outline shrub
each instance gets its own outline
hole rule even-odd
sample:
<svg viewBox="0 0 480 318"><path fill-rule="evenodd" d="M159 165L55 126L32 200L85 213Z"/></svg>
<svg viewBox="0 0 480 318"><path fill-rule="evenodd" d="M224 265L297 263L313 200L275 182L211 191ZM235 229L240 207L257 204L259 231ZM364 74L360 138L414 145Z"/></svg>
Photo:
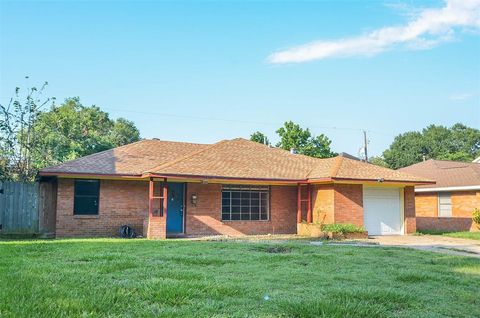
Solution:
<svg viewBox="0 0 480 318"><path fill-rule="evenodd" d="M479 227L480 229L480 210L477 208L476 208L473 210L472 217L473 222L475 222L478 228Z"/></svg>
<svg viewBox="0 0 480 318"><path fill-rule="evenodd" d="M325 224L322 226L322 230L326 232L340 233L344 234L349 233L361 233L365 232L365 231L364 227L359 226L352 224L345 224L337 223L335 224Z"/></svg>

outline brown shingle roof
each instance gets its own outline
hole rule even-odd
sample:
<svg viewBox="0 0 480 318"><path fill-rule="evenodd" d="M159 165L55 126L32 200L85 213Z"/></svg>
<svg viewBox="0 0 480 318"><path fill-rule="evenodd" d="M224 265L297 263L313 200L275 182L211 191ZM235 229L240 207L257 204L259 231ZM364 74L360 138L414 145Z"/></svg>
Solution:
<svg viewBox="0 0 480 318"><path fill-rule="evenodd" d="M424 178L416 176L403 172L393 170L357 160L341 156L336 156L338 157L327 159L319 159L323 161L317 164L307 178L313 179L327 176L336 179L372 180L376 181L382 179L386 181L396 181L419 182L423 181L428 182L433 180L428 178ZM327 169L331 169L329 173Z"/></svg>
<svg viewBox="0 0 480 318"><path fill-rule="evenodd" d="M284 150L277 148L271 148L256 142L239 138L231 140L219 142L192 155L188 155L172 163L168 163L148 171L153 173L198 176L256 179L303 180L318 159L313 158L301 155L296 155Z"/></svg>
<svg viewBox="0 0 480 318"><path fill-rule="evenodd" d="M480 185L480 163L474 163L450 161L434 160L433 159L422 162L403 168L399 169L400 171L431 179L436 180L436 185L426 185L421 187L445 187L468 186L476 186Z"/></svg>
<svg viewBox="0 0 480 318"><path fill-rule="evenodd" d="M54 166L42 169L41 172L54 173L73 173L94 174L117 175L140 175L146 170L154 166L171 161L192 152L208 147L208 145L191 143L164 141L154 139L150 140L144 140L90 155L83 157Z"/></svg>
<svg viewBox="0 0 480 318"><path fill-rule="evenodd" d="M225 140L209 145L151 140L146 140L88 156L53 167L42 169L40 174L62 174L75 173L107 175L142 175L146 176L150 173L161 176L173 176L242 179L294 181L301 181L326 179L371 180L376 181L382 178L386 181L415 182L420 183L429 181L424 178L418 177L340 156L334 158L320 159L291 153L282 149L270 147L244 139L239 138L231 140Z"/></svg>

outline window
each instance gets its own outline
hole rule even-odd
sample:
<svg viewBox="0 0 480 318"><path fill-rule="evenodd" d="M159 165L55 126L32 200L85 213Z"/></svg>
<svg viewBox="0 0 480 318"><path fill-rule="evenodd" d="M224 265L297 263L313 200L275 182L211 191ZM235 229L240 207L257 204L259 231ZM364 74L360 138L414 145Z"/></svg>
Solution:
<svg viewBox="0 0 480 318"><path fill-rule="evenodd" d="M75 180L74 191L74 215L98 215L99 191L99 180Z"/></svg>
<svg viewBox="0 0 480 318"><path fill-rule="evenodd" d="M438 208L439 214L438 212L439 217L451 217L452 215L451 197L451 193L445 192L439 192L438 194L439 210Z"/></svg>
<svg viewBox="0 0 480 318"><path fill-rule="evenodd" d="M222 220L230 221L233 220L246 220L250 221L259 220L269 220L269 186L254 186L232 185L224 185L222 189Z"/></svg>

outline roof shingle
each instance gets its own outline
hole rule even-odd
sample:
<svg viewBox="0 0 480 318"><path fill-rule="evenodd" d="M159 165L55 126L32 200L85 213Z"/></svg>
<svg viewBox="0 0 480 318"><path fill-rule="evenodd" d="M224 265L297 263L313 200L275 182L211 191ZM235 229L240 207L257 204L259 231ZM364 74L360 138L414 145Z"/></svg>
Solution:
<svg viewBox="0 0 480 318"><path fill-rule="evenodd" d="M42 169L40 172L55 173L74 173L91 174L114 175L140 175L146 170L154 166L171 161L192 152L208 147L208 145L191 143L164 141L153 139L151 140L143 140L130 144L108 150L83 157L54 166Z"/></svg>
<svg viewBox="0 0 480 318"><path fill-rule="evenodd" d="M240 138L230 140L226 140L210 145L152 140L145 140L81 158L52 167L42 169L40 174L61 174L76 173L97 175L144 175L153 174L167 176L173 176L243 179L293 181L301 181L325 179L379 180L405 182L415 182L420 183L430 181L423 178L366 163L341 156L333 158L321 159L291 153L282 149L270 147Z"/></svg>
<svg viewBox="0 0 480 318"><path fill-rule="evenodd" d="M399 169L401 171L422 177L436 180L436 185L428 185L420 186L425 188L432 187L445 187L468 186L476 186L480 185L480 163L475 163L451 161L435 160L432 159Z"/></svg>

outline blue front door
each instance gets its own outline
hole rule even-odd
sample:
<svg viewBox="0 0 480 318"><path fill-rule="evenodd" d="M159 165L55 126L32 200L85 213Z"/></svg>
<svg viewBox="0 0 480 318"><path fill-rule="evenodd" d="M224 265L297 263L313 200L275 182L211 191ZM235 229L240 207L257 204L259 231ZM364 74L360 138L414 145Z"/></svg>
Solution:
<svg viewBox="0 0 480 318"><path fill-rule="evenodd" d="M184 197L184 183L168 183L168 195L167 218L167 233L183 233L183 225Z"/></svg>

